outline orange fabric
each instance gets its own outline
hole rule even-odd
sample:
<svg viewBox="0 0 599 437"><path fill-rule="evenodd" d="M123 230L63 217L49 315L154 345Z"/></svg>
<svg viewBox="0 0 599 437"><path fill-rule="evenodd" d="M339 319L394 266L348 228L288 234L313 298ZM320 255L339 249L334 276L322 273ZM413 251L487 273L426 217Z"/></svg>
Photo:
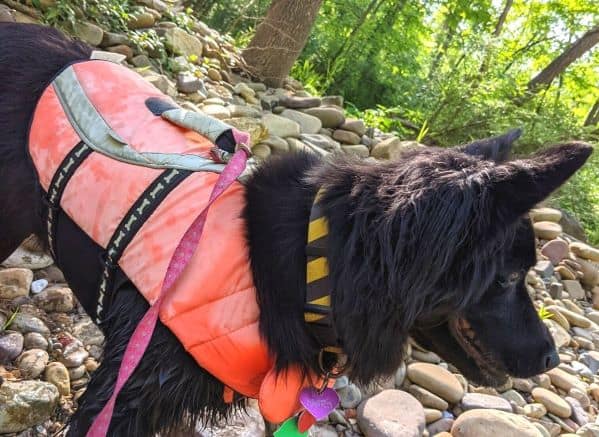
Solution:
<svg viewBox="0 0 599 437"><path fill-rule="evenodd" d="M308 384L296 368L278 375L273 371L273 357L258 330L259 311L249 262L242 211L244 204L244 188L236 182L210 209L202 238L189 264L160 310L160 319L178 338L186 349L201 366L233 390L250 397L258 398L263 415L271 422L281 422L299 410L298 397L300 388ZM72 66L90 101L114 131L138 152L194 153L206 156L212 145L206 138L178 127L152 114L144 105L148 97L166 97L136 74L121 66L103 61L90 61ZM61 201L61 207L79 227L101 246L105 248L114 231L130 207L146 188L163 171L120 162L95 152L79 167L67 186ZM119 265L149 302L156 300L169 261L182 235L206 204L217 176L213 173L193 173L172 191L145 223L125 251ZM30 135L30 154L38 171L43 188L47 190L53 175L64 157L81 140L70 125L51 85L44 93L35 112Z"/></svg>

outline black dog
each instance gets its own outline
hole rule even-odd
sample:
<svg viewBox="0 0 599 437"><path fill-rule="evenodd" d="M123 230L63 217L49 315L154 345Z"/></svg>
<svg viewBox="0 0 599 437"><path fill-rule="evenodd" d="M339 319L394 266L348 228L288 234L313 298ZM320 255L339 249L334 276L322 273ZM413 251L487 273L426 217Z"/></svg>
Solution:
<svg viewBox="0 0 599 437"><path fill-rule="evenodd" d="M474 143L460 149L429 148L412 152L393 162L365 161L336 155L328 163L304 154L274 158L265 163L247 183L245 218L253 273L261 311L261 332L276 355L279 370L294 364L319 372L319 345L310 334L302 317L305 297L306 239L310 211L317 190L323 188L322 206L329 221L329 262L333 287L332 302L334 326L347 358L347 373L354 381L367 382L396 370L403 357L403 347L409 335L457 366L471 381L498 386L508 374L526 378L556 366L559 360L551 336L537 315L524 284L525 273L535 262L534 236L526 212L550 194L580 168L591 153L591 146L577 143L564 144L539 153L529 159L503 162L515 133L506 137ZM37 26L0 23L0 143L1 161L0 210L0 258L6 258L31 232L46 240L41 189L27 153L28 126L38 97L53 76L69 63L90 57L90 48L70 40L54 30ZM178 429L192 429L197 420L219 420L244 403L238 396L233 404L223 403L223 384L199 367L181 346L175 337L159 322L144 359L119 396L109 432L112 436L149 436ZM94 374L70 424L70 436L82 436L111 394L125 345L148 305L125 276L120 281L104 327L106 342L103 363ZM100 266L89 238L64 213L59 218L57 262L81 303L88 304L88 290L96 289Z"/></svg>

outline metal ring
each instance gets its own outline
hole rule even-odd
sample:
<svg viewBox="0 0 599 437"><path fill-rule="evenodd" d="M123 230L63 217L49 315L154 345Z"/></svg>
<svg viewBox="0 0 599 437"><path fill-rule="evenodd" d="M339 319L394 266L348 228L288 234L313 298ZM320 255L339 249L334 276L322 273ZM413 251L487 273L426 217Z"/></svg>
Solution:
<svg viewBox="0 0 599 437"><path fill-rule="evenodd" d="M318 357L318 361L321 372L325 375L327 379L336 379L343 375L347 369L347 363L343 363L339 368L336 364L331 371L324 368L324 357L325 349L320 349ZM343 354L335 354L339 356Z"/></svg>

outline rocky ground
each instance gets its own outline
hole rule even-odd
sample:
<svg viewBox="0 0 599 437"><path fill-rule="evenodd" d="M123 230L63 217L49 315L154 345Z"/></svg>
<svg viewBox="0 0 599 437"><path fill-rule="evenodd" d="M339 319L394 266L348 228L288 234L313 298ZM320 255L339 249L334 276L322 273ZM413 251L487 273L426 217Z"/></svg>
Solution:
<svg viewBox="0 0 599 437"><path fill-rule="evenodd" d="M599 436L599 352L595 351L599 344L599 251L578 240L585 239L580 229L559 211L543 208L532 213L538 240L538 264L526 276L530 295L558 344L562 363L555 369L531 379L513 379L499 390L473 386L456 369L414 343L407 346L407 362L388 380L373 387L359 387L342 377L336 383L342 406L310 431L312 436L453 436L457 437L500 436L555 436L560 435ZM169 5L159 0L140 0L140 9L129 21L130 29L139 33L111 33L87 21L79 21L73 34L104 51L103 56L122 61L188 109L203 112L252 133L254 154L260 158L299 149L325 156L334 151L381 159L398 157L406 149L423 146L369 128L360 120L345 118L342 96L311 97L298 82L289 79L283 88L275 89L247 80L239 53L229 39L195 20L187 32L167 19ZM24 436L47 436L58 432L74 409L90 375L101 360L103 335L83 312L52 260L29 240L5 262L0 273L0 434ZM249 416L238 416L226 427L198 431L196 436L263 436L265 425L255 408L249 409ZM0 21L36 22L40 12L14 0L0 0ZM141 49L131 36L155 31L165 51ZM51 5L53 0L43 0L42 5Z"/></svg>

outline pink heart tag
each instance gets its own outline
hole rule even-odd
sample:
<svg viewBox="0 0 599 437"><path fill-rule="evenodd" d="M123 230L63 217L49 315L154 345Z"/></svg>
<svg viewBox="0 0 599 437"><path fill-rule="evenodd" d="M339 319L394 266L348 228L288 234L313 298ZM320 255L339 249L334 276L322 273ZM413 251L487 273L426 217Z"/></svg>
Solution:
<svg viewBox="0 0 599 437"><path fill-rule="evenodd" d="M327 387L321 394L315 388L309 387L311 388L304 388L300 393L300 404L317 420L321 420L327 418L330 412L332 412L339 404L339 398L335 390Z"/></svg>

